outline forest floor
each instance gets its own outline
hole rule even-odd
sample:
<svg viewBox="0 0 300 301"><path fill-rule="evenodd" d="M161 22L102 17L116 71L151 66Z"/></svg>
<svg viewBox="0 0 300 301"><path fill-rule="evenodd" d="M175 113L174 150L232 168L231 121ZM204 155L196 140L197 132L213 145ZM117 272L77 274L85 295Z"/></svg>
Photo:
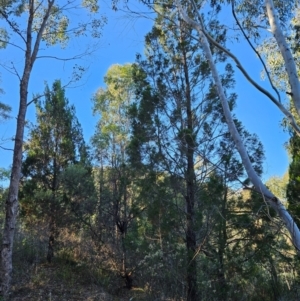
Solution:
<svg viewBox="0 0 300 301"><path fill-rule="evenodd" d="M120 289L116 288L114 295L105 291L101 285L93 283L82 273L78 267L65 264L49 264L45 263L43 264L27 266L26 270L23 265L21 268L15 267L11 292L8 301L77 301L81 300L90 301L117 301L140 300L142 299L141 292L130 291L121 287Z"/></svg>

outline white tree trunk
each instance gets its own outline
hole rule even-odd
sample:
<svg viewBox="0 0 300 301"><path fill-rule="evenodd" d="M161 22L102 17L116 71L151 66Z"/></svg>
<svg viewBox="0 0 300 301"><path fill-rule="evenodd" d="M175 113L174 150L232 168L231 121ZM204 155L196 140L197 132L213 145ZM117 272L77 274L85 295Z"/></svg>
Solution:
<svg viewBox="0 0 300 301"><path fill-rule="evenodd" d="M252 79L248 73L235 55L220 44L215 40L202 28L202 30L204 33L209 42L211 43L232 58L236 64L237 67L242 73L249 82L258 90L269 98L281 111L286 117L297 134L299 137L300 135L300 128L297 124L291 112L277 99L269 92Z"/></svg>
<svg viewBox="0 0 300 301"><path fill-rule="evenodd" d="M189 18L183 9L178 0L176 0L177 7L182 17L189 25L193 26L198 33L200 38L200 42L210 67L222 106L225 118L230 132L241 158L249 178L257 191L260 192L269 204L278 214L285 224L290 234L295 247L300 252L300 232L295 222L279 199L263 184L260 178L255 171L252 165L245 147L233 120L226 96L215 64L212 55L209 44L202 27L202 20L200 19L198 23ZM200 15L197 17L201 18Z"/></svg>
<svg viewBox="0 0 300 301"><path fill-rule="evenodd" d="M265 3L268 17L271 30L278 45L282 56L284 60L286 70L288 77L291 90L291 96L298 114L300 117L300 84L299 80L296 65L292 53L281 29L281 27L275 11L274 5L272 0L265 0Z"/></svg>

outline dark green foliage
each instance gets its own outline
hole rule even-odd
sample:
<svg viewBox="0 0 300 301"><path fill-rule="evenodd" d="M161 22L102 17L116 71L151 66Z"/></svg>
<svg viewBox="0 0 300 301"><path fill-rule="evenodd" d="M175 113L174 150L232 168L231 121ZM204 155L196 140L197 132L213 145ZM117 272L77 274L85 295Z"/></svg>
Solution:
<svg viewBox="0 0 300 301"><path fill-rule="evenodd" d="M138 54L136 64L112 65L104 78L105 84L94 96L94 113L100 116L92 141L94 149L94 166L90 163L88 150L84 143L74 109L69 106L59 82L55 83L51 92L47 87L45 101L38 104L38 125L31 128L29 141L26 145L21 196L21 208L22 220L27 227L43 223L50 227L48 250L59 237L62 246L57 253L62 263L79 272L86 265L85 273L93 271L93 282L107 287L110 292L138 300L200 300L211 301L250 300L297 300L297 279L295 275L299 263L295 261L292 247L281 224L258 190L254 192L227 128L220 103L208 65L197 40L190 36L195 33L176 14L171 14L171 4L165 3L160 11L170 17L166 20L159 14L153 28L146 38L145 58ZM262 175L263 149L258 137L246 131L240 121L234 119L257 174ZM219 65L230 108L234 110L237 95L231 92L235 84L233 68L226 61L224 55L212 46L214 58ZM226 47L226 32L212 16L206 17L206 26L211 35ZM256 14L255 7L249 2L244 8ZM218 12L220 1L211 1ZM30 249L28 242L24 239L24 248ZM295 179L298 166L294 165ZM30 250L28 258L34 257ZM73 235L69 242L67 235ZM60 236L63 230L68 233Z"/></svg>
<svg viewBox="0 0 300 301"><path fill-rule="evenodd" d="M300 168L300 141L299 137L294 133L290 140L289 145L290 152L292 157L292 161L289 167L289 182L287 186L287 198L289 205L289 209L292 214L293 215L298 226L300 225L300 172L299 174Z"/></svg>
<svg viewBox="0 0 300 301"><path fill-rule="evenodd" d="M130 112L132 131L128 152L132 166L143 173L144 181L138 181L141 190L140 194L147 207L139 226L151 244L151 253L160 268L171 272L158 276L163 278L163 288L154 281L153 286L169 293L169 298L180 295L187 300L232 300L236 299L253 300L265 299L271 300L280 298L283 294L283 267L292 259L286 254L290 249L288 242L283 238L279 221L274 219L275 215L258 192L248 195L242 188L251 186L233 142L227 130L220 103L205 60L197 43L190 39L191 29L179 23L174 27L177 19L167 21L158 16L154 29L146 36L146 58L137 57L137 75L134 79L136 91L136 100L131 107ZM264 156L262 145L256 136L247 132L236 118L236 125L243 139L256 172L261 175ZM237 94L229 94L234 85L234 76L232 67L224 61L224 57L215 51L215 59L224 63L222 82L227 91L230 108L234 109ZM225 40L225 31L218 32L218 23L207 25L222 44ZM186 288L178 290L179 273L187 278ZM280 247L284 255L279 255L274 250ZM193 288L196 284L196 293L191 295ZM277 264L278 255L283 265ZM260 286L264 278L267 285ZM153 264L150 255L146 259ZM192 199L188 196L192 190Z"/></svg>
<svg viewBox="0 0 300 301"><path fill-rule="evenodd" d="M197 278L202 275L198 272L197 244L206 239L205 237L211 226L204 226L206 217L203 213L205 209L205 201L202 197L201 193L204 188L201 184L209 176L210 170L207 166L207 162L217 160L218 154L217 147L219 139L214 137L221 136L225 130L221 107L210 76L207 63L197 42L191 38L192 29L175 17L168 21L159 16L152 31L146 37L146 59L142 60L139 55L137 62L139 73L147 76L135 78L137 100L130 110L133 130L129 151L132 165L146 171L145 178L151 181L151 175L161 175L165 180L169 179L170 186L163 186L171 196L162 198L155 206L158 211L168 207L168 213L156 211L155 217L164 216L159 222L159 227L149 236L154 238L159 235L161 240L168 242L168 247L165 251L157 246L163 259L161 265L175 274L174 265L179 266L186 279L186 288L179 293L185 295L188 300L198 300L198 295L203 289L198 284ZM223 85L230 88L234 82L232 76L232 70L229 65L224 68ZM163 231L165 224L171 225L173 239L167 235ZM223 61L224 57L216 52L215 59ZM231 95L230 100L234 106L235 95ZM172 260L168 258L169 253L176 254ZM168 266L169 259L173 262L174 266ZM169 282L169 291L175 283ZM178 27L174 27L174 22L178 23ZM156 181L151 187L157 187ZM220 42L225 38L220 36ZM146 188L141 186L142 191ZM180 254L177 249L180 248Z"/></svg>
<svg viewBox="0 0 300 301"><path fill-rule="evenodd" d="M6 104L5 104L1 102L0 103L0 121L2 121L10 118L11 107Z"/></svg>
<svg viewBox="0 0 300 301"><path fill-rule="evenodd" d="M51 90L46 86L44 100L36 103L37 117L37 124L31 128L28 141L25 145L25 158L22 167L22 182L20 194L21 210L21 219L29 225L33 223L44 223L49 225L49 248L57 238L60 228L67 225L70 227L75 218L73 215L80 216L93 211L85 209L87 202L94 196L94 191L91 173L92 169L87 148L84 142L80 125L75 115L75 111L74 107L69 105L60 82L61 81L55 81ZM51 260L53 256L48 254L51 258L47 260ZM92 207L92 202L87 205Z"/></svg>

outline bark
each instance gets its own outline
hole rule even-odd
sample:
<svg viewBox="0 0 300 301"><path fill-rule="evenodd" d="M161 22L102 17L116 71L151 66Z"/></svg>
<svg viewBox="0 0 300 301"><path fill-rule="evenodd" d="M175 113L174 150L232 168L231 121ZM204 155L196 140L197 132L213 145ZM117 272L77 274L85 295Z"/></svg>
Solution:
<svg viewBox="0 0 300 301"><path fill-rule="evenodd" d="M57 198L58 182L59 164L56 162L60 160L58 160L57 155L59 151L58 146L58 142L60 139L57 128L55 128L55 135L54 133L55 140L53 164L53 177L51 185L52 195L50 202L49 211L50 215L49 222L49 235L48 242L47 259L48 263L51 263L54 257L54 250L58 234L57 233L57 229L56 222L57 218L56 214L57 204ZM54 106L54 110L56 110L55 108Z"/></svg>
<svg viewBox="0 0 300 301"><path fill-rule="evenodd" d="M299 252L300 250L300 232L296 224L293 219L279 199L272 193L268 189L262 182L260 178L255 171L250 160L246 149L234 123L225 93L222 85L221 80L214 62L208 41L203 31L201 17L199 13L198 17L200 22L196 22L189 18L183 9L178 0L176 2L176 4L182 17L185 21L196 29L200 38L200 42L204 52L212 73L215 84L222 106L225 118L230 132L242 160L242 162L250 180L257 191L261 193L270 206L276 211L286 226L291 236L294 245ZM190 1L194 4L193 0Z"/></svg>
<svg viewBox="0 0 300 301"><path fill-rule="evenodd" d="M54 257L54 249L55 235L54 231L55 231L54 227L51 227L51 232L49 233L51 233L48 240L48 244L47 259L48 263L52 263L52 261Z"/></svg>
<svg viewBox="0 0 300 301"><path fill-rule="evenodd" d="M17 122L17 127L15 139L12 170L11 176L8 196L5 209L6 210L5 223L3 233L1 256L1 294L5 296L8 294L10 288L12 269L12 258L13 242L18 210L18 193L21 169L22 157L22 150L24 130L26 110L27 90L29 75L28 71L25 73L20 86L20 93L21 95L19 112Z"/></svg>
<svg viewBox="0 0 300 301"><path fill-rule="evenodd" d="M197 264L195 259L196 247L195 220L195 182L194 159L194 151L193 128L193 122L191 98L191 92L189 75L188 71L186 51L183 46L183 65L186 89L186 99L187 125L188 133L183 137L184 141L183 142L186 147L187 168L186 173L186 235L186 241L188 265L187 270L187 301L196 301L200 300L197 293Z"/></svg>
<svg viewBox="0 0 300 301"><path fill-rule="evenodd" d="M272 257L269 257L270 270L271 278L272 276L272 281L273 299L275 301L280 301L281 299L281 294L280 290L281 286L280 287L280 282L278 279L278 274L275 266L274 261Z"/></svg>
<svg viewBox="0 0 300 301"><path fill-rule="evenodd" d="M22 159L22 150L24 134L26 112L27 110L28 86L33 65L37 55L40 43L54 0L48 2L48 6L42 23L32 50L32 31L35 9L33 0L29 0L29 14L27 23L26 40L25 38L26 46L25 61L23 73L20 82L20 97L19 110L17 120L17 125L14 146L13 156L12 171L10 180L9 191L6 203L6 214L2 240L1 261L1 268L0 272L1 282L1 295L7 296L10 290L12 270L12 260L13 242L18 212L18 196Z"/></svg>
<svg viewBox="0 0 300 301"><path fill-rule="evenodd" d="M220 293L220 300L225 301L227 300L227 282L225 276L225 272L224 261L225 253L227 238L227 205L228 187L225 183L224 187L225 187L224 195L222 201L221 214L219 230L218 253L219 266L218 271L218 285Z"/></svg>
<svg viewBox="0 0 300 301"><path fill-rule="evenodd" d="M263 61L262 62L264 66L269 79L271 85L278 95L278 99L260 85L250 76L236 56L231 52L220 44L215 40L206 32L204 28L202 28L203 32L208 40L212 44L223 52L228 56L235 62L237 67L242 73L249 82L258 90L269 98L281 111L286 117L289 120L290 124L293 128L298 136L300 136L300 128L297 124L293 116L289 110L281 103L277 89L274 86L270 78ZM233 7L233 13L236 20L238 22ZM292 66L292 69L296 71L295 66ZM246 36L245 32L241 29L245 37ZM297 79L299 85L298 77L292 79ZM282 37L285 43L283 35ZM255 53L259 55L257 51ZM241 25L238 23L239 27ZM252 45L250 46L255 48Z"/></svg>
<svg viewBox="0 0 300 301"><path fill-rule="evenodd" d="M242 73L249 82L258 90L269 98L281 111L287 118L298 136L300 136L300 128L297 124L293 116L289 110L281 103L279 99L277 99L269 92L256 82L252 79L238 59L235 55L225 48L215 40L206 32L204 28L202 30L206 37L209 41L211 43L226 54L227 56L231 57L236 64L237 67ZM272 83L271 81L271 85L273 85Z"/></svg>
<svg viewBox="0 0 300 301"><path fill-rule="evenodd" d="M286 70L288 77L291 90L291 96L298 114L300 117L300 84L299 80L296 65L292 53L281 29L280 23L277 17L275 10L274 5L272 0L266 0L265 2L267 14L272 32L279 48L282 56L284 60Z"/></svg>
<svg viewBox="0 0 300 301"><path fill-rule="evenodd" d="M56 223L56 221L57 217L55 216L56 210L56 201L55 194L53 194L53 196L51 200L50 209L49 229L48 247L47 254L47 259L48 263L51 263L54 257L54 250L58 234Z"/></svg>

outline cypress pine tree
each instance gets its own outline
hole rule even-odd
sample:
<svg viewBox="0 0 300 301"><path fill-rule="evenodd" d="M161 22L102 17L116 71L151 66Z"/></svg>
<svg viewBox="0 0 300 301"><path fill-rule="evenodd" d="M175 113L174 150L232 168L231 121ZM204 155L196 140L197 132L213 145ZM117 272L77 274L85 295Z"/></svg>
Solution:
<svg viewBox="0 0 300 301"><path fill-rule="evenodd" d="M197 263L197 243L202 239L200 230L202 222L201 211L203 202L200 198L199 189L199 183L208 175L208 171L203 168L196 173L195 166L200 164L205 165L205 161L209 158L213 159L216 154L214 147L218 135L222 136L224 130L219 102L210 78L207 63L203 56L197 42L191 38L192 29L183 22L176 13L169 19L162 17L170 12L167 5L159 8L160 13L152 30L146 37L146 59L144 60L139 56L136 70L138 75L136 82L137 95L138 101L131 107L132 129L133 136L128 149L132 163L144 169L147 174L155 174L165 173L163 177L169 178L172 184L170 188L177 197L172 200L166 200L162 206L177 206L177 210L181 211L181 216L177 222L185 226L178 231L186 246L186 288L187 301L200 300ZM233 82L231 77L232 71L228 64L223 80L226 87L230 87ZM222 42L225 32L214 32ZM224 59L217 52L216 59ZM229 100L234 103L234 94Z"/></svg>
<svg viewBox="0 0 300 301"><path fill-rule="evenodd" d="M36 103L37 119L37 123L30 129L29 138L25 145L25 157L22 167L22 173L23 177L22 181L20 198L21 206L21 215L26 222L40 222L44 221L49 226L49 234L47 260L51 262L54 256L54 246L61 226L68 221L67 204L70 200L66 196L62 188L62 180L63 174L70 165L80 165L87 170L87 175L91 173L91 167L88 152L82 134L81 128L75 114L75 110L74 106L70 106L65 96L65 92L61 85L61 82L58 80L53 83L52 91L47 85L45 89L45 99ZM74 176L74 180L77 184L80 179Z"/></svg>
<svg viewBox="0 0 300 301"><path fill-rule="evenodd" d="M287 186L287 198L289 205L289 210L293 215L299 227L300 225L300 138L294 133L290 139L289 144L289 148L292 160L289 167L289 182Z"/></svg>

